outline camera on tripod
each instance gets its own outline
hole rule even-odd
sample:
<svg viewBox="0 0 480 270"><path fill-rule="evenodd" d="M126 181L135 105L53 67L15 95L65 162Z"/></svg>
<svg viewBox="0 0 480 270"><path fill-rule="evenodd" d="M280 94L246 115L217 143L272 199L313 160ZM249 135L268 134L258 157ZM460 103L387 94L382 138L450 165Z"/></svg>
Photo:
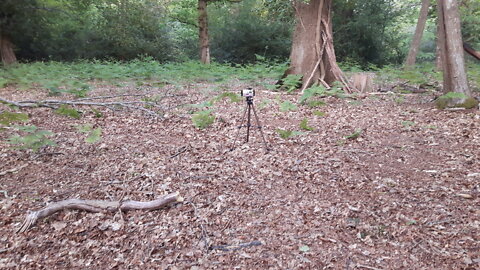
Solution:
<svg viewBox="0 0 480 270"><path fill-rule="evenodd" d="M250 98L255 96L255 90L252 88L245 88L247 89L242 89L240 92L241 96L244 97Z"/></svg>

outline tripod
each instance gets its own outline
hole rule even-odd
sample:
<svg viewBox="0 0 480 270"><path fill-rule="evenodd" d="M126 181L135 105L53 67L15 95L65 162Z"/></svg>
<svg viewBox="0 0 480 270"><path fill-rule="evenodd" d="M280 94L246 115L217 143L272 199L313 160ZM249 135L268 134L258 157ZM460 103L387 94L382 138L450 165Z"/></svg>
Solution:
<svg viewBox="0 0 480 270"><path fill-rule="evenodd" d="M265 148L267 151L269 150L263 133L262 128L253 103L253 96L247 96L246 99L247 106L244 111L241 122L240 126L238 126L238 130L237 135L233 144L232 151L234 148L237 140L240 134L240 130L243 126L247 128L246 140L247 144L249 142L250 130L251 126L252 128L251 117L251 111L253 111L255 118L257 126L256 126L260 132ZM246 125L243 125L246 117L247 121Z"/></svg>

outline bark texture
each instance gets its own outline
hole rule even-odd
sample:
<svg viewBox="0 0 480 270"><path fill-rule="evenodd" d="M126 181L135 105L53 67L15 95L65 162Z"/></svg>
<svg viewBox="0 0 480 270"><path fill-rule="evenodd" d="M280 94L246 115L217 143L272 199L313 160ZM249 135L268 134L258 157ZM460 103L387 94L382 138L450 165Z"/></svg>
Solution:
<svg viewBox="0 0 480 270"><path fill-rule="evenodd" d="M443 45L441 45L441 50L444 78L444 92L457 92L465 94L467 96L471 96L472 94L468 84L466 73L462 39L461 32L460 17L458 8L458 4L456 0L438 0L439 20L439 25L440 31L439 35L440 41L443 41ZM459 100L458 103L462 103L466 100Z"/></svg>
<svg viewBox="0 0 480 270"><path fill-rule="evenodd" d="M15 63L17 60L14 52L13 45L13 44L8 36L2 33L0 33L0 52L2 63L5 65L9 65Z"/></svg>
<svg viewBox="0 0 480 270"><path fill-rule="evenodd" d="M210 53L209 46L208 25L207 4L207 0L198 0L198 18L199 36L200 58L201 63L206 64L210 64Z"/></svg>
<svg viewBox="0 0 480 270"><path fill-rule="evenodd" d="M340 81L348 87L347 81L337 64L334 50L331 17L331 12L332 0L312 0L308 2L300 1L295 1L294 6L296 13L296 27L293 36L292 48L290 56L291 64L289 68L284 75L295 74L299 74L303 75L302 84L302 91L314 84L321 83L327 87L335 81Z"/></svg>
<svg viewBox="0 0 480 270"><path fill-rule="evenodd" d="M415 32L410 48L409 53L406 60L405 65L406 68L410 68L414 66L421 42L427 19L430 4L430 0L422 0L422 4Z"/></svg>

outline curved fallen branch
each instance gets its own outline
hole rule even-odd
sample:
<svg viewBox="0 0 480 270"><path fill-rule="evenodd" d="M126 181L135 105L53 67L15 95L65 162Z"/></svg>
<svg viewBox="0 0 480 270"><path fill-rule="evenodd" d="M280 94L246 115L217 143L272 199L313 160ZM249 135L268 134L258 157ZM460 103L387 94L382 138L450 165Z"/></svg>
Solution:
<svg viewBox="0 0 480 270"><path fill-rule="evenodd" d="M146 107L159 108L157 109L163 110L164 108L160 106L155 102L143 101L127 101L93 102L87 100L101 99L112 98L116 96L107 96L105 97L91 98L87 98L76 100L41 100L37 101L33 100L23 101L13 101L5 99L0 97L0 103L15 106L19 108L34 108L43 107L53 109L57 109L60 105L81 106L95 106L111 108L116 106L136 110L140 110L148 113L154 115L158 115L155 111L147 109Z"/></svg>
<svg viewBox="0 0 480 270"><path fill-rule="evenodd" d="M130 200L124 201L112 201L92 200L70 199L52 203L40 210L28 213L28 214L20 227L17 231L17 233L25 232L35 224L37 220L51 215L59 211L66 209L82 210L90 212L108 212L136 210L156 210L174 202L182 202L183 198L182 199L178 192L166 195L156 200L144 202Z"/></svg>

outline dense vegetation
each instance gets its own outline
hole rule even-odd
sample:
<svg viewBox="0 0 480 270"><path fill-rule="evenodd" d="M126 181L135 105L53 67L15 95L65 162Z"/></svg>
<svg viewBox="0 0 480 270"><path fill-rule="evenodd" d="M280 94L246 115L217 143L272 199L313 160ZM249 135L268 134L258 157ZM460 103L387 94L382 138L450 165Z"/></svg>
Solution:
<svg viewBox="0 0 480 270"><path fill-rule="evenodd" d="M149 56L160 62L181 61L198 58L197 1L189 0L175 1L145 0L137 1L121 0L82 1L60 0L5 0L0 3L0 30L11 38L18 58L23 61L49 60L66 61L89 59L131 60L143 56ZM372 1L342 1L334 1L334 40L338 59L343 62L358 63L363 67L379 66L401 63L406 55L418 12L419 1L376 0ZM242 1L214 1L209 4L209 14L211 49L213 59L219 62L241 63L252 62L259 58L287 60L289 54L294 18L294 12L291 6L281 1L246 0ZM478 36L480 4L477 0L462 1L463 36L472 46L477 47L480 43ZM419 59L432 61L435 51L435 12L433 7Z"/></svg>

